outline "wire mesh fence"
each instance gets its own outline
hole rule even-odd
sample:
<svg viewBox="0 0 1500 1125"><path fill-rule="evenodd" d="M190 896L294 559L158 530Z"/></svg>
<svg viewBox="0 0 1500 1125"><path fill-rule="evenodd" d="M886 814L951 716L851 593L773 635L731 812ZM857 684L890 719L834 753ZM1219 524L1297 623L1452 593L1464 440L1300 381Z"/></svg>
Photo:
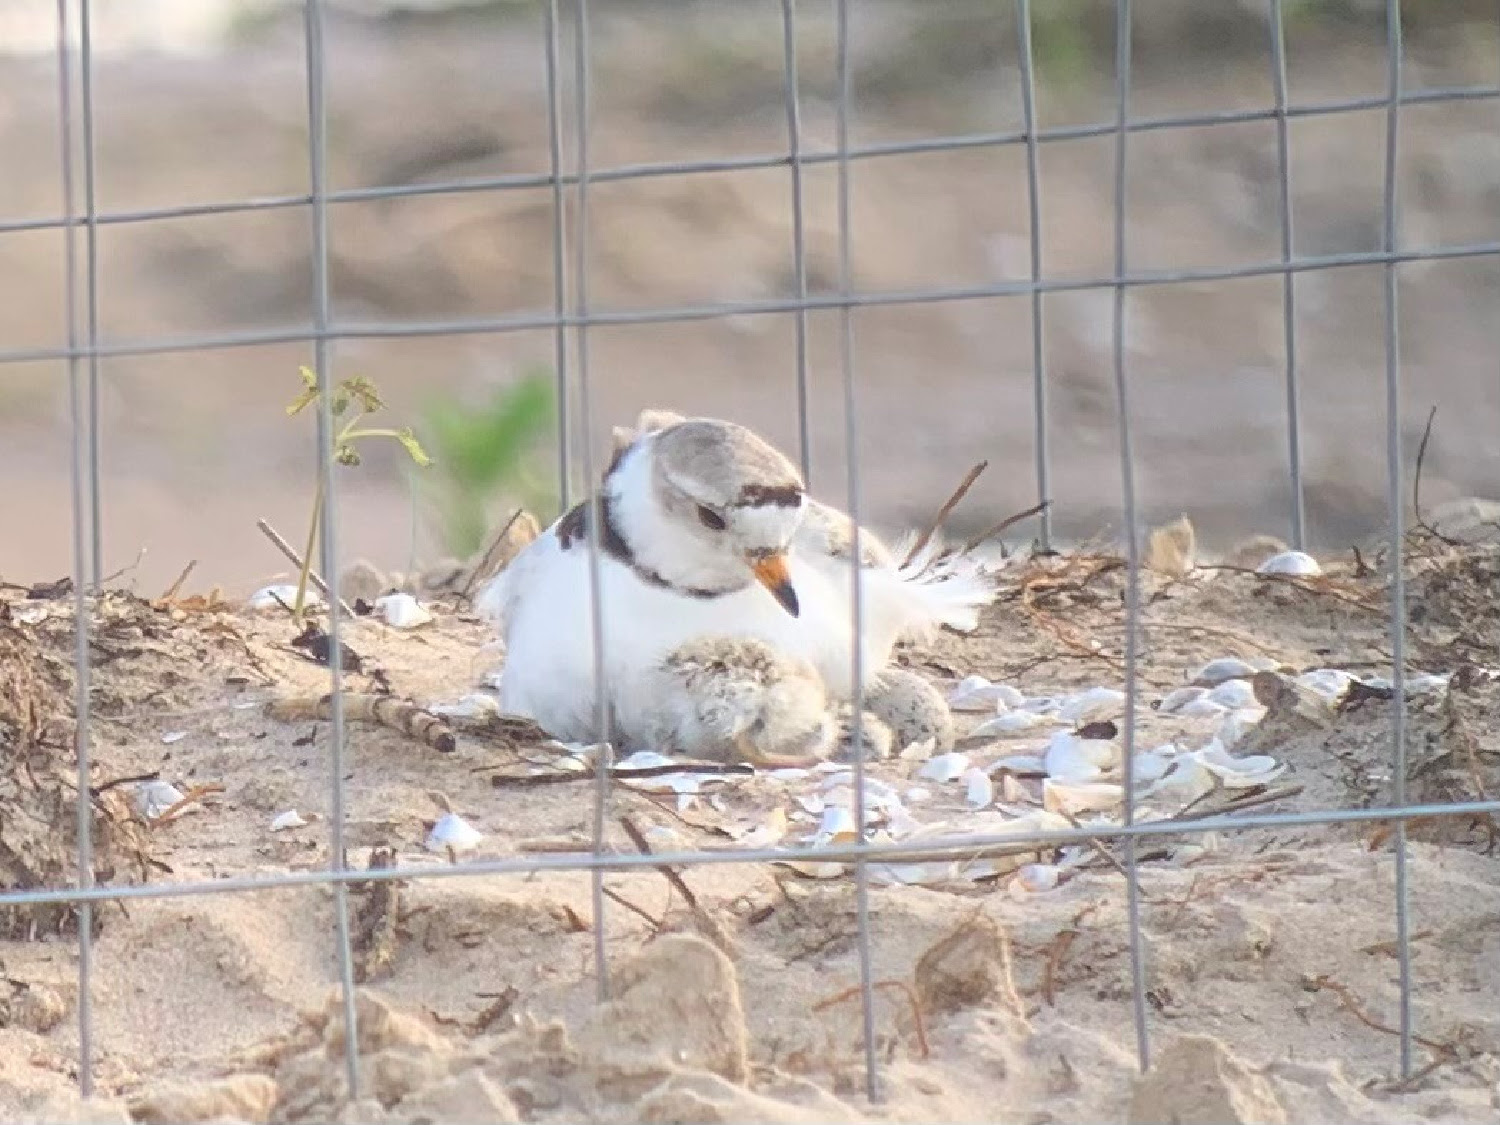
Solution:
<svg viewBox="0 0 1500 1125"><path fill-rule="evenodd" d="M1137 751L1142 565L1127 330L1133 289L1261 276L1281 279L1289 540L1303 547L1306 531L1296 285L1307 273L1363 265L1382 269L1388 545L1393 560L1404 552L1407 480L1401 413L1400 274L1405 263L1500 255L1500 240L1437 245L1403 245L1397 187L1402 110L1415 105L1500 99L1500 85L1405 89L1400 0L1386 0L1386 87L1382 95L1308 104L1290 101L1283 0L1266 3L1274 103L1263 108L1144 118L1131 114L1132 1L1117 0L1113 120L1058 128L1039 127L1031 0L1013 4L1025 125L1019 131L938 136L854 148L849 125L859 105L852 81L850 42L859 4L835 0L836 124L833 148L810 147L803 133L799 85L797 0L781 0L786 148L766 155L600 167L591 160L589 0L543 0L549 171L341 191L329 188L323 4L305 3L308 192L291 195L126 211L100 211L97 200L89 0L57 0L58 109L65 214L46 219L0 222L0 234L59 229L66 238L67 338L58 347L0 349L0 363L65 362L70 386L77 682L77 886L4 891L0 905L74 903L79 912L79 1082L88 1094L96 1073L91 944L93 905L104 901L233 893L282 886L327 885L334 893L338 968L347 1025L356 1020L348 894L351 883L575 870L592 873L595 971L602 1000L609 995L605 873L658 867L770 862L786 856L784 848L646 855L620 854L606 845L612 775L598 769L592 807L593 854L467 861L447 867L352 871L347 865L345 790L348 759L339 638L339 498L328 393L319 400L322 571L328 580L331 687L328 870L125 886L94 886L91 852L90 618L93 594L103 577L100 359L280 343L305 344L322 390L332 388L340 340L550 330L560 411L558 479L564 510L575 465L590 485L599 478L591 438L598 424L589 341L593 328L775 314L794 317L798 452L805 473L811 463L808 316L821 311L838 316L838 360L848 458L846 509L858 527L861 494L858 449L859 345L853 313L863 308L1023 296L1031 308L1036 500L1050 502L1054 441L1043 330L1044 295L1085 289L1109 292L1113 391L1116 398L1126 562L1123 757L1131 763ZM357 322L337 317L330 299L329 213L340 205L409 196L550 189L553 310L545 314L448 320ZM756 169L785 169L793 235L791 293L771 298L632 308L599 306L591 292L590 198L599 183ZM302 208L311 216L313 299L305 324L291 328L163 337L107 337L100 332L100 228L186 217ZM1024 146L1030 237L1027 280L886 291L856 289L851 269L850 174L854 164L894 155ZM1131 142L1145 132L1267 122L1276 129L1279 253L1275 259L1207 268L1139 270L1132 268L1127 168ZM1412 818L1500 813L1500 801L1408 804L1405 574L1398 564L1389 573L1391 805L1260 815L1251 826L1231 815L1170 824L1137 819L1137 771L1125 768L1122 822L1017 837L973 836L962 848L1119 841L1129 897L1131 999L1140 1067L1150 1065L1153 1018L1146 986L1137 847L1166 836L1358 822L1394 822L1395 887L1392 905L1400 980L1399 1067L1411 1076L1417 1016L1413 1009L1406 825ZM1289 123L1363 111L1383 111L1386 137L1379 250L1299 254L1294 234ZM1091 137L1113 139L1113 266L1107 276L1048 277L1042 246L1042 166L1048 144ZM954 855L953 842L884 844L860 842L805 856L853 863L866 1089L880 1098L869 890L872 861ZM837 174L837 277L830 287L816 285L808 268L804 172L830 164ZM599 544L589 539L595 684L606 678ZM867 781L855 707L854 824L866 824ZM350 1034L345 1055L350 1089L361 1088L356 1038ZM596 726L607 743L611 718L604 690L596 690ZM855 645L854 694L859 700L869 673ZM850 595L858 622L864 589L851 565ZM1044 509L1039 541L1050 547L1052 513ZM585 498L597 520L599 497Z"/></svg>

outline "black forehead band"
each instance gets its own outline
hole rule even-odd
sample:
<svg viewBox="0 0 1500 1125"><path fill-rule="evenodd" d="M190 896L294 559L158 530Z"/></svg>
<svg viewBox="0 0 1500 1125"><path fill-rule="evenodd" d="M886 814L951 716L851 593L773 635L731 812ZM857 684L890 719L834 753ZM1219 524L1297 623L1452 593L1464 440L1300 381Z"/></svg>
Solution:
<svg viewBox="0 0 1500 1125"><path fill-rule="evenodd" d="M775 485L751 484L743 487L732 506L737 507L771 507L794 508L802 505L804 494L803 489L797 485Z"/></svg>

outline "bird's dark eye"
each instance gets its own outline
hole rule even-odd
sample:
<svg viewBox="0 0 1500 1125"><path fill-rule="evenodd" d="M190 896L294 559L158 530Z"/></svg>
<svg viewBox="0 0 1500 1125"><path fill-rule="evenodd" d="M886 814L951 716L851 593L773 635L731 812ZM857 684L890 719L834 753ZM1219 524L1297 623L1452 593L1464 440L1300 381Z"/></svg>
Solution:
<svg viewBox="0 0 1500 1125"><path fill-rule="evenodd" d="M723 517L710 508L702 505L697 505L697 515L701 524L707 528L716 531L723 531L726 527L726 522Z"/></svg>

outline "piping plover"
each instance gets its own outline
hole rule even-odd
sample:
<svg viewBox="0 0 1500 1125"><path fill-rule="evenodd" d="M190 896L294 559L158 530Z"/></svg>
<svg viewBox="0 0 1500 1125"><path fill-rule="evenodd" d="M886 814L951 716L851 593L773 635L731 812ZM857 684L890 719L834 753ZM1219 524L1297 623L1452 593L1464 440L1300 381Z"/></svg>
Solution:
<svg viewBox="0 0 1500 1125"><path fill-rule="evenodd" d="M499 699L504 711L533 718L555 737L568 740L596 738L589 557L591 537L600 550L602 621L611 723L622 745L650 744L661 702L650 689L666 656L687 643L707 638L745 638L761 641L783 656L810 663L835 703L852 695L851 522L843 513L807 498L801 477L789 460L750 430L729 422L646 412L634 432L617 431L616 450L598 495L602 530L596 537L585 504L576 506L519 554L482 592L475 606L501 622L507 651ZM865 673L872 678L887 666L895 641L945 624L971 629L981 607L993 598L993 584L981 567L937 558L935 548L903 567L871 533L862 533L861 568L865 613L860 638Z"/></svg>

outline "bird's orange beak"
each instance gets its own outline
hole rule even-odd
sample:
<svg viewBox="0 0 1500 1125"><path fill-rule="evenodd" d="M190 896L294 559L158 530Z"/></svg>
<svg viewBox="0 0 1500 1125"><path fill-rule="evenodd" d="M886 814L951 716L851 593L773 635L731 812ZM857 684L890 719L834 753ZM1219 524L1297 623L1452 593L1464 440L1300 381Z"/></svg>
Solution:
<svg viewBox="0 0 1500 1125"><path fill-rule="evenodd" d="M791 583L785 554L779 552L762 556L751 560L752 569L757 580L774 596L777 601L792 617L799 616L799 604L797 596Z"/></svg>

